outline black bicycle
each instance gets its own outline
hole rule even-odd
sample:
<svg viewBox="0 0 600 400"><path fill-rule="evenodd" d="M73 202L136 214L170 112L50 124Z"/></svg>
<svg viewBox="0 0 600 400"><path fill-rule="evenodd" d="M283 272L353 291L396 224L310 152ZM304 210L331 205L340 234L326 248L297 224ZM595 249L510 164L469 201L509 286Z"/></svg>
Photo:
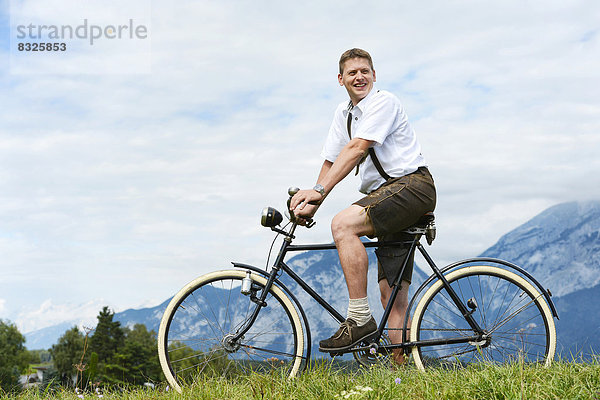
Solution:
<svg viewBox="0 0 600 400"><path fill-rule="evenodd" d="M412 240L391 242L364 242L365 247L388 247L405 246L409 249L392 287L392 294L378 326L377 335L345 352L354 354L357 361L366 365L389 362L393 349L402 349L410 355L416 367L422 370L429 366L443 366L462 367L474 362L506 363L518 361L551 365L556 347L556 332L553 318L558 316L549 292L522 268L503 260L491 258L472 258L438 268L421 243L423 236L430 245L435 237L434 215L426 214L416 224L405 231ZM172 298L161 320L158 337L158 349L161 366L170 385L179 391L183 383L195 380L201 374L232 377L253 371L281 370L291 378L303 370L311 356L311 334L308 320L299 298L280 279L284 273L340 323L346 319L303 280L284 260L289 252L326 250L335 249L335 244L292 244L299 225L291 211L288 216L289 222L282 228L283 215L269 206L263 210L261 223L284 238L272 268L266 270L245 264L233 263L235 269L217 271L199 277L188 284ZM416 291L410 300L403 327L387 327L387 320L393 303L399 291L402 272L417 249L434 272ZM388 337L391 329L402 329L402 342L393 344ZM299 189L289 189L290 199Z"/></svg>

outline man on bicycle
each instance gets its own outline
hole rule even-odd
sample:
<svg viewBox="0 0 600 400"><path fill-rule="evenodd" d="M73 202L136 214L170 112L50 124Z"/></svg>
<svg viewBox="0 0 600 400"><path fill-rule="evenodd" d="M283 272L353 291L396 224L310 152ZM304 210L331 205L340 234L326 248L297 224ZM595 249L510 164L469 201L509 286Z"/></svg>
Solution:
<svg viewBox="0 0 600 400"><path fill-rule="evenodd" d="M423 214L434 210L436 201L435 187L414 131L398 98L389 92L374 88L376 77L370 53L354 48L343 53L339 61L338 83L346 89L350 99L337 107L321 154L324 161L314 188L300 191L291 199L290 208L299 217L311 218L329 192L354 169L361 174L360 191L367 195L333 217L331 228L349 293L349 303L346 320L332 337L320 342L320 351L333 353L349 349L374 334L378 326L372 316L367 297L368 255L359 237L363 236L376 237L380 240L398 240L400 232L418 221ZM408 289L412 275L412 265L408 265L403 275L401 288L388 320L389 328L400 328L403 323L408 301ZM396 253L385 257L378 253L378 276L382 305L386 306L392 290L386 277L390 270L402 268L393 258L403 260ZM392 342L400 342L401 332L391 330L390 335ZM395 356L398 362L402 361L399 351Z"/></svg>

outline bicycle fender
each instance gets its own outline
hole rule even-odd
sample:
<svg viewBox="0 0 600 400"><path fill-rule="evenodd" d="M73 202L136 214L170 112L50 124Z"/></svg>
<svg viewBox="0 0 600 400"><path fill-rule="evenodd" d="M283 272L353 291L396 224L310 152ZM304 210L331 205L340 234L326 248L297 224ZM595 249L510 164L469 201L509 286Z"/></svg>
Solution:
<svg viewBox="0 0 600 400"><path fill-rule="evenodd" d="M279 287L283 290L286 295L291 298L300 312L301 315L306 327L307 345L307 352L306 361L310 360L311 352L311 333L308 320L305 312L297 298L277 277L274 281L277 285ZM268 278L269 273L262 269L248 264L232 262L233 266L237 268L250 270L264 276Z"/></svg>

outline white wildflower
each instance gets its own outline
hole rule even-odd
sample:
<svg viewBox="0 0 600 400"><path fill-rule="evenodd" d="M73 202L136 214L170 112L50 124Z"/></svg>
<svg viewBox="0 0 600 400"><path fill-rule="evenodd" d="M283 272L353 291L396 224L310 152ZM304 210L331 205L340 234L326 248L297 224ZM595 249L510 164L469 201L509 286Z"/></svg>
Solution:
<svg viewBox="0 0 600 400"><path fill-rule="evenodd" d="M357 385L355 388L349 391L343 391L339 394L334 396L336 398L342 399L340 398L346 399L350 398L352 396L365 394L367 392L372 391L374 390L370 387Z"/></svg>

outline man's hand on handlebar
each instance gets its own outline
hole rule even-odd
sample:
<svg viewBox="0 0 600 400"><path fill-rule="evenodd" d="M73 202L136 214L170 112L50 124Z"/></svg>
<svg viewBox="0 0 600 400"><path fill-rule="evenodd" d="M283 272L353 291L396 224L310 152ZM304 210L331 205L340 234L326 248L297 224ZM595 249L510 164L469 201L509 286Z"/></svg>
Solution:
<svg viewBox="0 0 600 400"><path fill-rule="evenodd" d="M294 212L296 215L303 216L312 216L318 207L323 197L320 193L312 189L306 190L301 190L296 193L292 198L290 204L290 210ZM304 209L308 210L313 209L312 215L305 214ZM317 207L310 207L315 206Z"/></svg>
<svg viewBox="0 0 600 400"><path fill-rule="evenodd" d="M302 225L306 225L306 219L312 218L318 209L323 197L320 193L312 189L300 190L293 196L290 202L290 209L298 219L298 223Z"/></svg>
<svg viewBox="0 0 600 400"><path fill-rule="evenodd" d="M319 206L310 204L305 206L302 210L298 210L298 212L294 212L297 221L299 225L307 226L309 227L314 224L312 218Z"/></svg>

